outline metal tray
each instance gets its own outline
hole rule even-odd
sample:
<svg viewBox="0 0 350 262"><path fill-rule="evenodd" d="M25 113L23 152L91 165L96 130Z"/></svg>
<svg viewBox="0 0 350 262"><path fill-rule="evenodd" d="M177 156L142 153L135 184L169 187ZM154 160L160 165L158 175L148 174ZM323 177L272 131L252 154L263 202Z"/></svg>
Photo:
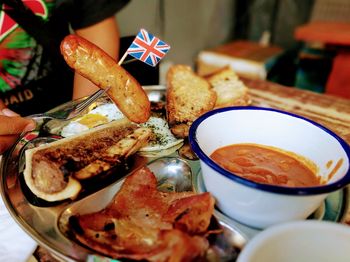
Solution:
<svg viewBox="0 0 350 262"><path fill-rule="evenodd" d="M103 209L109 203L120 188L124 178L118 180L102 189L81 198L75 201L64 201L52 206L47 206L40 203L32 203L32 200L27 200L26 195L23 189L23 181L21 181L17 161L21 157L14 152L9 156L5 157L1 171L4 176L1 189L6 206L18 224L34 239L42 246L49 250L56 258L66 261L86 261L93 255L96 259L97 254L80 244L70 237L68 224L68 220L70 216L78 213L81 214L93 212ZM193 175L198 169L198 161L192 161L186 160L178 156L177 152L173 152L169 157L153 157L137 156L131 169L128 174L146 163L156 175L159 183L159 187L169 190L178 191L193 190ZM211 250L224 250L224 256L230 258L226 261L234 261L246 239L244 235L238 228L234 227L227 220L218 218L218 222L221 226L224 232L218 241L214 243ZM174 170L183 170L174 175ZM185 168L182 166L187 166L187 173Z"/></svg>
<svg viewBox="0 0 350 262"><path fill-rule="evenodd" d="M25 149L35 147L41 144L50 142L60 139L60 132L67 122L55 120L41 122L36 131L29 133L18 141L3 157L0 168L1 182L1 192L5 205L14 219L20 227L42 246L51 252L55 258L65 261L86 261L94 252L84 247L70 238L64 225L68 214L74 211L81 212L80 207L89 208L98 207L101 209L105 207L119 189L124 177L132 172L132 171L161 157L171 155L173 160L177 163L184 163L189 166L190 174L190 179L186 180L189 187L193 189L192 180L192 176L197 170L198 162L182 159L177 152L179 145L157 152L143 152L133 157L128 169L118 178L108 182L101 187L86 191L87 193L78 196L76 200L69 200L52 203L40 200L30 192L25 184L22 173L25 164L24 153ZM223 227L227 241L223 242L229 243L229 249L233 251L231 259L236 256L241 242L244 242L244 238L224 221L218 221ZM154 102L165 102L165 89L161 86L149 86L145 88L151 101ZM160 181L168 187L174 181L171 172L164 172ZM97 106L107 103L112 103L108 97L102 97L87 109L85 113L87 113ZM66 108L71 106L73 102L69 102L51 110L53 112L58 113ZM240 239L236 242L229 242L230 239ZM182 184L185 182L180 180L178 183Z"/></svg>
<svg viewBox="0 0 350 262"><path fill-rule="evenodd" d="M67 230L67 218L76 212L83 213L95 211L106 206L118 190L125 176L142 165L154 163L158 159L170 159L178 163L184 163L189 166L191 179L190 186L196 191L201 192L205 191L201 178L199 161L183 158L178 152L178 147L170 148L163 152L139 155L134 158L130 168L121 177L99 189L93 190L74 201L65 201L51 205L46 205L42 203L33 201L33 199L27 200L28 194L20 173L24 169L23 147L30 146L36 146L42 142L58 139L57 135L66 123L53 120L42 124L37 132L31 133L30 136L17 142L15 146L4 155L0 166L1 184L1 193L6 206L16 222L34 239L42 246L49 250L57 258L64 261L85 261L95 254L70 238ZM259 231L239 223L222 214L219 210L215 210L214 215L219 223L223 230L222 240L214 244L230 253L229 261L234 261L240 249L244 247L245 243ZM348 187L330 195L325 202L310 218L340 222L344 222L348 211L349 199ZM151 101L160 102L165 101L165 89L161 86L149 86L145 88ZM169 182L175 188L184 181L180 180L175 181L171 172L161 172L162 174L155 172L162 184L169 186ZM110 102L107 97L103 97L92 106ZM50 111L58 111L65 107L70 106L69 102ZM37 143L28 142L30 140ZM88 108L86 112L92 109Z"/></svg>

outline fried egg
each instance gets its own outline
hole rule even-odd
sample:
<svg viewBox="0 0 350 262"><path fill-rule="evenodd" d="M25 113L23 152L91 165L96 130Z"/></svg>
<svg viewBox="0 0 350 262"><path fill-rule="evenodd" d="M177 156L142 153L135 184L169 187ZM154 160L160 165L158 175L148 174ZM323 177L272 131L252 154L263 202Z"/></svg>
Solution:
<svg viewBox="0 0 350 262"><path fill-rule="evenodd" d="M61 136L66 137L78 134L91 128L104 124L108 123L114 120L120 119L125 117L118 109L115 104L104 104L97 107L85 115L71 122L63 128L61 132Z"/></svg>
<svg viewBox="0 0 350 262"><path fill-rule="evenodd" d="M118 119L125 118L121 111L117 108L115 104L109 103L108 104L104 104L97 107L85 115L71 122L63 128L61 132L61 136L66 137L78 134L89 129ZM151 128L153 132L153 137L147 146L143 147L140 151L147 152L158 151L167 149L183 143L183 139L178 139L172 134L170 130L167 122L164 118L157 116L151 116L149 120L145 123L139 125L141 126Z"/></svg>
<svg viewBox="0 0 350 262"><path fill-rule="evenodd" d="M160 117L157 117L151 116L149 120L145 123L140 125L152 129L154 135L150 142L149 141L148 145L140 149L140 151L157 151L167 149L183 142L183 139L177 139L171 132L169 128L168 124L166 120Z"/></svg>

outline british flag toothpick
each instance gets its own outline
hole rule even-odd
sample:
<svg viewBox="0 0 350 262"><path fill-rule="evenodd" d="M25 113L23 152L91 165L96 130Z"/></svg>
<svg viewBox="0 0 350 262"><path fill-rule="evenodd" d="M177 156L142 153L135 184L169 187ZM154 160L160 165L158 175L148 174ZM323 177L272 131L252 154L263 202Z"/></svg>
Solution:
<svg viewBox="0 0 350 262"><path fill-rule="evenodd" d="M148 32L144 29L141 29L130 46L126 52L130 55L137 59L142 61L151 66L156 66L158 62L162 59L169 50L170 46L166 43Z"/></svg>

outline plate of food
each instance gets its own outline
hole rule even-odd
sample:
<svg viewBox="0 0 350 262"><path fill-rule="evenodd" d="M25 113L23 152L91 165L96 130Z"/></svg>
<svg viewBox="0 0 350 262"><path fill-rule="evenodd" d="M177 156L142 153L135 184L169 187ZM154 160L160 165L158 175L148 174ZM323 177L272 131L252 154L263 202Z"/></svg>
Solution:
<svg viewBox="0 0 350 262"><path fill-rule="evenodd" d="M165 261L169 259L182 260L234 261L246 242L259 231L239 223L225 215L216 207L212 196L202 184L199 161L189 147L187 139L191 125L200 115L213 109L231 106L245 106L251 103L247 89L231 69L225 68L205 78L195 74L189 66L175 65L168 72L166 86L136 86L129 102L124 101L117 91L122 89L119 83L87 108L81 115L69 121L51 120L42 121L35 131L25 134L4 156L0 166L1 182L1 192L6 206L15 220L30 236L60 259L67 261L84 261L97 258L108 259ZM341 221L348 207L348 193L346 188L329 196L321 207L313 214L313 218L335 221ZM107 66L103 70L112 72L110 81L121 80L125 85L130 76L113 63L111 67ZM101 88L109 87L94 71L84 68L84 64L79 63L76 69L93 82L103 82ZM72 101L55 108L50 111L59 114L78 101ZM69 62L74 69L74 58L68 57ZM106 60L99 64L110 65ZM134 107L135 100L141 102Z"/></svg>
<svg viewBox="0 0 350 262"><path fill-rule="evenodd" d="M201 79L199 86L197 77L187 66L176 66L169 75L170 91L163 86L150 86L141 88L133 81L128 81L129 74L116 66L106 67L106 59L103 55L101 65L105 66L103 70L112 71L110 82L118 82L108 91L108 95L101 97L92 104L80 116L68 121L50 119L40 122L35 131L26 134L5 154L1 163L1 192L5 203L10 213L18 224L34 239L42 246L47 248L56 256L64 260L85 261L90 255L99 255L111 257L119 257L119 253L104 252L101 243L92 246L88 244L91 240L80 239L77 230L72 227L71 219L67 219L67 214L77 217L83 216L87 212L98 212L102 210L109 210L110 202L124 192L120 193L128 179L153 163L163 163L162 157L171 155L174 159L163 164L168 169L150 172L156 177L157 189L153 188L153 193L167 199L160 203L167 208L175 204L174 200L181 196L201 198L193 189L192 181L183 176L180 191L178 181L174 181L174 170L181 170L186 163L192 177L197 162L182 158L177 151L186 140L188 128L198 115L214 107L216 97L207 81ZM213 208L209 208L209 212L205 216L207 208L199 207L205 218L206 226L198 231L197 226L188 230L199 232L196 238L201 245L196 246L197 241L192 240L180 224L175 224L176 220L164 222L164 228L152 229L153 234L173 228L176 235L186 242L179 244L181 249L189 243L196 249L195 256L216 256L217 251L225 249L224 255L232 260L236 257L238 244L229 242L227 236L238 235L232 239L239 239L243 243L244 237L223 220L216 220L212 213ZM189 95L182 90L181 75L189 76L190 89L196 88L209 97L194 105L188 105ZM99 84L102 88L106 88L105 78L101 79L84 66L90 63L74 64L76 56L68 57L74 68L92 81ZM132 85L131 101L123 101L116 92L120 86L118 79ZM61 114L78 101L72 101L51 110L50 113ZM157 240L155 248L165 251L164 260L173 254L169 248L162 249L159 245L161 241ZM123 253L121 258L149 258L144 253L127 256ZM205 194L205 206L214 204L209 194ZM163 190L176 189L177 193L158 193L159 188ZM99 208L80 211L81 206ZM177 105L181 98L185 99L181 106ZM78 45L87 43L78 39ZM192 252L186 251L184 258ZM68 46L75 47L70 41ZM201 97L199 93L195 91L196 96ZM189 221L197 217L192 215ZM148 250L155 254L155 249ZM147 94L147 102L143 97ZM87 50L94 48L87 46ZM146 207L148 197L146 193Z"/></svg>
<svg viewBox="0 0 350 262"><path fill-rule="evenodd" d="M121 259L146 260L152 261L156 259L160 261L166 261L170 258L180 261L197 259L201 257L207 260L211 259L233 261L237 256L239 249L239 241L244 242L244 236L223 221L218 220L213 216L214 200L209 193L199 194L193 191L192 178L193 168L185 161L175 156L169 156L156 159L115 184L67 207L58 218L58 226L63 234L74 243L78 243L85 248L96 250L94 255L89 254L88 257L106 256Z"/></svg>
<svg viewBox="0 0 350 262"><path fill-rule="evenodd" d="M153 111L149 122L138 124L133 123L124 118L107 96L99 99L79 117L68 122L52 120L43 123L39 129L23 136L11 150L4 156L1 166L2 182L1 189L5 204L17 223L42 246L49 250L60 259L84 261L89 255L97 254L104 255L97 250L86 248L84 244L71 239L62 226L63 217L71 208L75 208L84 201L84 205L90 201L94 201L93 206L102 208L106 198L116 194L125 177L152 161L164 155L175 155L177 163L183 163L177 155L176 151L183 143L183 139L176 139L170 132L159 104L165 101L150 101L157 102L157 107ZM170 188L171 168L159 175L163 175L160 188ZM158 87L145 87L146 93L159 93L159 97L163 97L165 90ZM192 189L191 179L186 178L185 182L186 190ZM166 166L177 169L181 165L174 166L167 162ZM69 103L52 110L57 111L69 105ZM169 180L163 177L169 175Z"/></svg>

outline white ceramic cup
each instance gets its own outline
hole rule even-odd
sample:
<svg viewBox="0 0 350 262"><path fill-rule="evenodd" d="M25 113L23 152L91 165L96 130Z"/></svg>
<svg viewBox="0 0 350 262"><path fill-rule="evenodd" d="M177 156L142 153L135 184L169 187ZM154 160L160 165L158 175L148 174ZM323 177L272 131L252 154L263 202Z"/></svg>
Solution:
<svg viewBox="0 0 350 262"><path fill-rule="evenodd" d="M322 221L310 220L305 221L295 221L273 226L261 232L248 242L238 257L237 262L333 262L346 262L350 261L350 227L345 225Z"/></svg>

